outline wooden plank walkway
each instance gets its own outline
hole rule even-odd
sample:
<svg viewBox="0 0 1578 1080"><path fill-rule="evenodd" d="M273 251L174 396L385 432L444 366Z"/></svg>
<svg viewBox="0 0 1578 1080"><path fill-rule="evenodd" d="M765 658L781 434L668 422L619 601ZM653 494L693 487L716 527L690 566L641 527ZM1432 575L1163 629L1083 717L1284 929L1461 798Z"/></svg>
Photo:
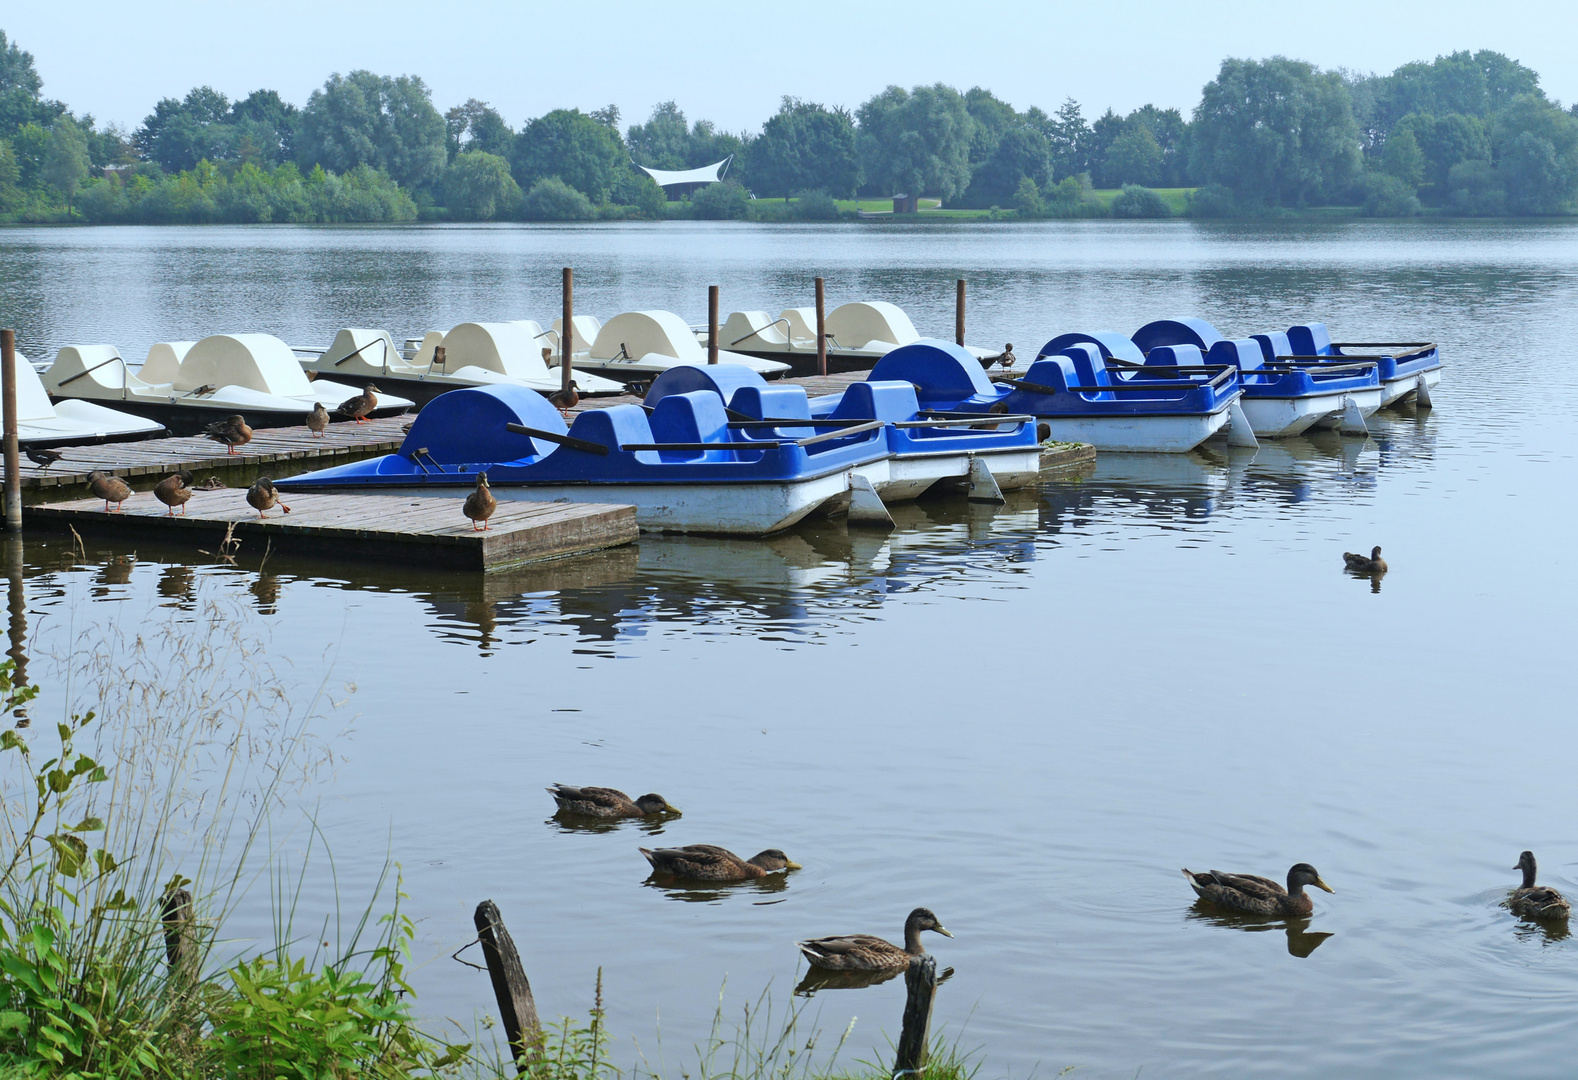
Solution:
<svg viewBox="0 0 1578 1080"><path fill-rule="evenodd" d="M29 527L124 537L142 537L168 543L188 541L202 550L219 553L226 537L243 542L249 554L259 555L266 548L348 558L411 562L467 570L492 570L629 543L638 537L635 508L627 505L568 503L531 503L502 499L487 531L474 530L457 497L291 493L287 498L293 512L286 516L278 507L262 519L245 501L245 488L197 491L182 515L169 516L150 491L134 493L120 512L105 512L103 500L91 499L27 507Z"/></svg>

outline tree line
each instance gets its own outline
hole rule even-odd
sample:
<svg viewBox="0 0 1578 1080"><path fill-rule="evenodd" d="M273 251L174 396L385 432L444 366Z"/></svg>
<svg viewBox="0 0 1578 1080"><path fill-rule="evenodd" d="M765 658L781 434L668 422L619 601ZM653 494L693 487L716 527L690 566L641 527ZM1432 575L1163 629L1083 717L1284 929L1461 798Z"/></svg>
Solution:
<svg viewBox="0 0 1578 1080"><path fill-rule="evenodd" d="M172 222L360 221L708 217L837 217L836 199L901 195L940 197L948 207L1013 209L1021 217L1166 216L1170 211L1156 188L1189 188L1188 213L1203 217L1283 214L1314 206L1357 206L1377 216L1566 214L1578 205L1578 112L1546 97L1536 72L1497 52L1466 51L1402 66L1387 76L1328 70L1287 58L1224 60L1190 115L1148 104L1125 115L1110 110L1090 121L1072 98L1049 113L1033 106L1021 112L980 86L961 93L948 85L887 88L852 110L787 97L757 132L728 133L705 119L691 122L673 101L658 104L646 120L622 128L619 108L554 110L514 128L495 108L474 98L441 114L420 77L335 73L299 108L268 89L234 101L207 86L161 101L133 132L102 124L44 97L32 56L0 33L0 219ZM731 158L727 181L674 202L634 164L663 169L694 168ZM1098 188L1123 190L1110 202L1095 195Z"/></svg>

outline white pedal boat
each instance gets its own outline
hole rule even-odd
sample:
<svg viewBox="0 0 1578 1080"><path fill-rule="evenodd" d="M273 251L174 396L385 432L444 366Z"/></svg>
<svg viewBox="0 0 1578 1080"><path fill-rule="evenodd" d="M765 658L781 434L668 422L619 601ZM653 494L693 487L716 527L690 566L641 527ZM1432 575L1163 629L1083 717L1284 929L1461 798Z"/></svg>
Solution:
<svg viewBox="0 0 1578 1080"><path fill-rule="evenodd" d="M83 400L64 400L52 403L37 369L27 358L18 353L16 393L19 445L23 447L43 448L140 439L160 436L166 433L163 424Z"/></svg>
<svg viewBox="0 0 1578 1080"><path fill-rule="evenodd" d="M621 313L604 324L589 316L573 317L571 365L576 370L627 382L647 382L675 367L707 366L707 349L678 315L665 311L651 310ZM791 365L719 348L719 363L735 363L749 368L766 379L788 374ZM555 319L547 336L554 350L552 361L557 367L562 319Z"/></svg>

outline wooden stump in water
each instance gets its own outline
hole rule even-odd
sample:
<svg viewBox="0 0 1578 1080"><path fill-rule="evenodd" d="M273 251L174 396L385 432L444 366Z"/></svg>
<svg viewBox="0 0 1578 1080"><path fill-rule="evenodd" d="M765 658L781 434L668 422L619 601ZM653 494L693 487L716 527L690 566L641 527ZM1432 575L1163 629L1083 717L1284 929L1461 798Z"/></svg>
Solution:
<svg viewBox="0 0 1578 1080"><path fill-rule="evenodd" d="M184 888L177 888L166 895L162 904L162 919L171 981L183 989L195 980L197 973L198 953L191 892Z"/></svg>
<svg viewBox="0 0 1578 1080"><path fill-rule="evenodd" d="M529 1060L536 1055L541 1033L540 1023L529 981L512 938L503 923L499 910L493 901L485 900L476 907L474 920L510 1048L518 1068L524 1070Z"/></svg>
<svg viewBox="0 0 1578 1080"><path fill-rule="evenodd" d="M930 1019L937 986L936 959L929 954L911 960L905 977L907 996L893 1074L895 1078L909 1074L919 1074L924 1068L928 1052Z"/></svg>

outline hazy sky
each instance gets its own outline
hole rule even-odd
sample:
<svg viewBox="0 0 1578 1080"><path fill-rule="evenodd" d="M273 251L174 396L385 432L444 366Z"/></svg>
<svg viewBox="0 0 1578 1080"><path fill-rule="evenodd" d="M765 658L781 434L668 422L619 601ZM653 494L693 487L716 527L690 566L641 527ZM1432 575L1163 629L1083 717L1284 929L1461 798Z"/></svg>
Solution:
<svg viewBox="0 0 1578 1080"><path fill-rule="evenodd" d="M1568 103L1578 96L1578 3L1489 4L1459 0L1438 3L1348 0L1313 4L1128 0L1107 4L1043 2L860 4L804 0L774 4L696 0L633 3L442 0L345 3L292 0L239 4L88 0L77 4L12 2L0 16L0 29L35 56L46 95L132 128L163 98L206 83L234 98L267 87L300 105L332 72L366 68L382 74L420 74L441 111L472 96L490 102L513 126L555 107L619 105L626 124L646 117L654 103L673 97L691 119L709 118L728 130L757 129L785 94L852 108L888 84L950 83L959 89L981 84L1020 109L1036 104L1049 111L1071 95L1094 117L1110 106L1124 112L1148 102L1189 110L1224 56L1286 55L1329 67L1388 72L1401 63L1462 49L1497 49L1539 71L1547 93Z"/></svg>

